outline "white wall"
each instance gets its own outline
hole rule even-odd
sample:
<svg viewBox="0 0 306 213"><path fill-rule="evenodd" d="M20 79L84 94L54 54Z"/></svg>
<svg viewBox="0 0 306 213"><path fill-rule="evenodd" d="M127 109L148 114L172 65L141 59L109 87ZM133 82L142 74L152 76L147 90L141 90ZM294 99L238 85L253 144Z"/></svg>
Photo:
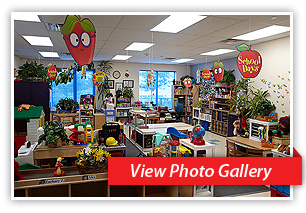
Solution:
<svg viewBox="0 0 306 213"><path fill-rule="evenodd" d="M134 89L133 87L134 95L134 99L131 101L137 101L139 98L139 71L142 70L150 70L150 64L146 63L137 63L117 62L113 62L113 70L119 70L121 73L121 77L118 79L113 79L112 75L110 80L115 80L115 84L117 82L123 82L123 80L134 80ZM190 66L182 65L174 65L158 64L154 64L152 69L159 71L176 71L176 79L178 79L183 76L188 74L189 76L190 74ZM69 65L73 65L74 61L47 60L43 60L37 59L37 62L42 64L46 66L50 63L52 63L58 67L63 68L65 68L69 66ZM127 68L129 72L129 77L125 79L125 72ZM101 100L96 100L97 106L100 107L101 105ZM21 64L25 63L26 59L20 59L20 64ZM115 95L115 88L110 91ZM95 68L97 68L97 66L98 62L94 62L95 64ZM96 94L97 96L97 91Z"/></svg>
<svg viewBox="0 0 306 213"><path fill-rule="evenodd" d="M279 39L259 44L252 45L252 49L257 51L261 54L263 62L262 69L257 77L253 79L255 88L261 88L264 90L269 90L270 96L267 98L274 103L277 108L276 112L278 113L280 118L281 117L286 115L290 115L290 81L288 80L290 77L290 37L287 37ZM281 85L280 89L277 85ZM262 82L266 80L266 83Z"/></svg>

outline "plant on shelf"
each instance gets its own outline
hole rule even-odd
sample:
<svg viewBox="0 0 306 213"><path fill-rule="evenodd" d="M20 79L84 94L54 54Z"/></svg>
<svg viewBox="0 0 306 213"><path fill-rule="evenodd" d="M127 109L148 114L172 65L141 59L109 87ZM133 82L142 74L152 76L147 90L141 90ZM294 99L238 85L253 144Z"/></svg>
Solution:
<svg viewBox="0 0 306 213"><path fill-rule="evenodd" d="M224 70L224 74L222 82L223 82L229 86L229 85L234 84L235 84L236 78L234 74L232 73L236 70L230 70L228 71Z"/></svg>
<svg viewBox="0 0 306 213"><path fill-rule="evenodd" d="M61 99L60 99L58 103L55 105L57 109L61 110L65 110L69 111L76 110L79 106L78 102L77 102L74 100L70 98L66 98L68 97Z"/></svg>
<svg viewBox="0 0 306 213"><path fill-rule="evenodd" d="M50 146L51 147L57 147L59 142L64 142L68 144L69 142L69 140L66 134L66 132L62 123L57 123L53 121L46 121L43 127L44 131L44 133L43 134L39 136L38 142L39 144L44 141L45 141L46 145Z"/></svg>
<svg viewBox="0 0 306 213"><path fill-rule="evenodd" d="M90 143L86 148L84 148L78 152L77 151L77 155L76 164L79 169L80 174L85 174L92 173L103 172L107 164L107 159L111 156L109 152L98 147L92 147Z"/></svg>
<svg viewBox="0 0 306 213"><path fill-rule="evenodd" d="M30 81L34 80L43 81L47 79L47 68L42 65L44 64L39 64L35 61L31 61L31 62L26 61L23 65L20 66L17 72L18 72L18 78L23 81Z"/></svg>
<svg viewBox="0 0 306 213"><path fill-rule="evenodd" d="M129 99L134 98L134 94L132 89L128 87L124 87L123 90L123 97L127 98L131 98Z"/></svg>
<svg viewBox="0 0 306 213"><path fill-rule="evenodd" d="M258 104L257 109L258 113L260 114L263 119L265 115L266 116L267 116L276 109L276 106L270 101L266 99L262 99L264 100L260 100Z"/></svg>

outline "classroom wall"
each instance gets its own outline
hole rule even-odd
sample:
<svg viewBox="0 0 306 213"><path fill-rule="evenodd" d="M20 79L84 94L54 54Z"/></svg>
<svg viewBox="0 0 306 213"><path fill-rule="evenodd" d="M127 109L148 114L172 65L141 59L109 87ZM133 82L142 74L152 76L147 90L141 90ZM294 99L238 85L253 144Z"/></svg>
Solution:
<svg viewBox="0 0 306 213"><path fill-rule="evenodd" d="M271 41L252 45L252 49L257 51L261 54L263 62L262 68L260 72L256 78L251 80L255 82L252 85L256 88L260 88L263 90L268 90L271 95L267 98L274 103L277 109L276 110L280 117L287 115L290 115L290 80L288 80L290 77L290 37L283 38ZM225 70L235 70L234 73L236 80L240 80L242 76L237 66L236 57L228 59L221 60L224 65ZM214 61L211 62L203 63L191 66L190 70L191 76L196 77L196 71L199 69L206 68L208 69L213 66Z"/></svg>
<svg viewBox="0 0 306 213"><path fill-rule="evenodd" d="M119 79L115 79L111 76L110 80L115 80L115 84L117 82L123 82L123 80L134 80L134 89L133 87L134 95L134 99L131 100L136 102L139 98L139 71L142 70L150 70L151 65L147 63L138 63L116 62L112 62L113 64L113 70L118 70L121 72L121 76ZM176 71L176 79L181 79L179 78L185 75L190 74L190 66L182 65L155 64L154 63L153 68L153 69L159 71ZM48 60L44 60L38 59L37 62L42 64L46 67L50 62L58 66L56 67L65 68L69 66L69 65L73 65L74 61ZM101 106L102 100L96 100L97 105L95 106L98 108ZM129 72L129 77L127 78L126 79L124 75L127 68ZM20 59L20 65L24 63L25 63L26 59ZM115 89L111 89L111 91L115 96ZM96 68L99 62L94 62ZM96 96L98 96L97 91L96 92Z"/></svg>

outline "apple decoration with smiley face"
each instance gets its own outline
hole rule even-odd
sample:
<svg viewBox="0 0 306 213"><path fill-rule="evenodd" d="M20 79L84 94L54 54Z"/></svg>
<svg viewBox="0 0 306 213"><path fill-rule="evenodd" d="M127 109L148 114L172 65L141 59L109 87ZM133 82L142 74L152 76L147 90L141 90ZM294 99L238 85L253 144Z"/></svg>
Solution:
<svg viewBox="0 0 306 213"><path fill-rule="evenodd" d="M86 74L86 67L84 71L84 66L92 62L95 46L96 33L95 28L91 21L89 19L85 18L81 20L81 18L77 16L73 15L67 15L64 24L60 28L61 33L63 34L63 38L65 41L67 47L72 56L78 64L82 66L82 75L85 70Z"/></svg>
<svg viewBox="0 0 306 213"><path fill-rule="evenodd" d="M213 67L211 67L215 80L219 82L223 80L224 72L224 67L223 63L218 61L219 62L214 62L214 63Z"/></svg>
<svg viewBox="0 0 306 213"><path fill-rule="evenodd" d="M192 83L192 79L188 77L184 79L183 82L185 87L191 87Z"/></svg>

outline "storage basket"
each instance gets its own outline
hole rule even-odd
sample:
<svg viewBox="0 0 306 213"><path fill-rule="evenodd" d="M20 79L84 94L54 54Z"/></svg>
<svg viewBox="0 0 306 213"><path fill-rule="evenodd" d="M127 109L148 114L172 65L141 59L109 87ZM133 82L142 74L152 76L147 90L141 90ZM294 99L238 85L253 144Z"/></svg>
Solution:
<svg viewBox="0 0 306 213"><path fill-rule="evenodd" d="M290 145L290 135L283 135L282 137L272 136L272 142L277 145L283 144L286 145Z"/></svg>
<svg viewBox="0 0 306 213"><path fill-rule="evenodd" d="M264 140L261 140L261 146L264 147L269 148L273 148L273 143L270 143Z"/></svg>
<svg viewBox="0 0 306 213"><path fill-rule="evenodd" d="M77 165L77 166L79 170L79 174L88 174L99 173L103 173L105 168L106 168L107 164L107 160L105 163L100 165L94 166L83 166Z"/></svg>

